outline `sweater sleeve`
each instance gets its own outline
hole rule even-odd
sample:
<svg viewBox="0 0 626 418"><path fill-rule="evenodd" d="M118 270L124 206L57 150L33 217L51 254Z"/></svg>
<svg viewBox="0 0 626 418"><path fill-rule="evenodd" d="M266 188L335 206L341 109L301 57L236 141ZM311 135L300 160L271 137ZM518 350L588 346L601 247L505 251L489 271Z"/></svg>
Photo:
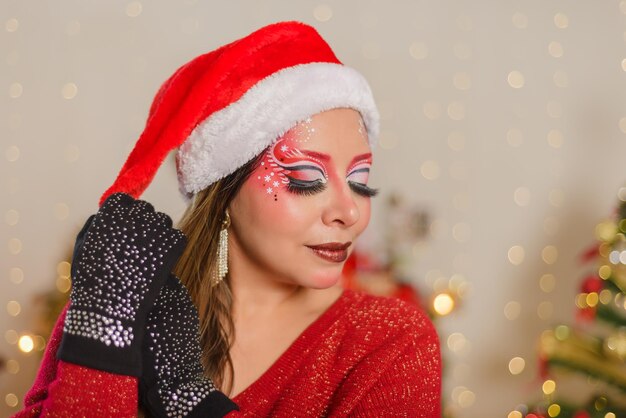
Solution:
<svg viewBox="0 0 626 418"><path fill-rule="evenodd" d="M39 369L33 385L26 395L24 401L24 408L16 414L14 418L32 417L107 416L132 417L137 415L137 381L135 377L114 374L61 361L56 358L56 353L62 337L64 319L69 305L66 305L56 322L47 346Z"/></svg>
<svg viewBox="0 0 626 418"><path fill-rule="evenodd" d="M432 323L423 311L417 310L416 321L411 321L417 329L408 330L395 341L386 341L380 349L373 352L357 368L349 385L353 400L350 406L337 415L355 418L378 416L441 418L441 359L439 338Z"/></svg>

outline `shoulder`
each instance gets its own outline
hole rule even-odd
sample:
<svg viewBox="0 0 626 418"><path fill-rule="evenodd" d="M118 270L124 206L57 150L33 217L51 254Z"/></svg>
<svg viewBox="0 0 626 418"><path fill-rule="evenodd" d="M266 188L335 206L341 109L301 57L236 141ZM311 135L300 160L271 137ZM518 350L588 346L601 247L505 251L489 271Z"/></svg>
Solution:
<svg viewBox="0 0 626 418"><path fill-rule="evenodd" d="M441 416L438 412L441 386L441 359L439 339L433 323L426 312L416 304L392 297L374 296L362 291L350 291L344 295L351 301L345 312L345 337L342 342L345 358L351 362L345 373L346 377L338 391L337 399L346 399L339 408L352 411L359 416L404 416L409 413L413 416Z"/></svg>
<svg viewBox="0 0 626 418"><path fill-rule="evenodd" d="M402 342L413 345L430 344L434 342L438 346L438 338L436 330L429 316L422 308L415 304L393 297L372 295L364 291L348 289L344 296L351 301L347 308L345 318L349 332L353 334L361 334L364 339L373 345L388 344L392 342Z"/></svg>

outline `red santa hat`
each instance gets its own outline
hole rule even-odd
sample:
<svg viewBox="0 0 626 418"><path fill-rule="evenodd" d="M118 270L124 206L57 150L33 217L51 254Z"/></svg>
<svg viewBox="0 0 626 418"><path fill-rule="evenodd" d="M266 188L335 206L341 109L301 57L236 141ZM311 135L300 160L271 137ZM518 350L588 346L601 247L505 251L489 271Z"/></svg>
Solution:
<svg viewBox="0 0 626 418"><path fill-rule="evenodd" d="M372 146L379 131L379 115L368 83L360 73L340 62L330 47L313 27L300 22L291 21L270 24L240 39L197 57L180 67L162 84L153 101L145 127L114 183L100 198L100 205L111 193L124 192L138 198L149 185L167 154L177 147L176 164L180 191L187 198L233 172L260 153L278 137L298 123L317 113L342 106L360 111Z"/></svg>

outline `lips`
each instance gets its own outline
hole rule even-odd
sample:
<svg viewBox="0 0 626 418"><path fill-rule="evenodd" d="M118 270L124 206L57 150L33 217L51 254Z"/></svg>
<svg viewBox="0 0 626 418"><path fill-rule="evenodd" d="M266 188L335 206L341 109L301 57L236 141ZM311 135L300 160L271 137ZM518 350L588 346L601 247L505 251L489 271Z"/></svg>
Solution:
<svg viewBox="0 0 626 418"><path fill-rule="evenodd" d="M323 259L328 261L337 263L342 262L346 260L348 255L348 248L351 244L351 242L341 243L335 242L311 246L307 245L316 255Z"/></svg>

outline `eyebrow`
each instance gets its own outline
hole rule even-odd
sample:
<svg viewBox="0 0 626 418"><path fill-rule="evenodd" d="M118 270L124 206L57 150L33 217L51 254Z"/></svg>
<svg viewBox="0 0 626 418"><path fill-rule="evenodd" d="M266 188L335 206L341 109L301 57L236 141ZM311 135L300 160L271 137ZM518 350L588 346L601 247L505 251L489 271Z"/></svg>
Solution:
<svg viewBox="0 0 626 418"><path fill-rule="evenodd" d="M305 154L317 158L325 162L330 162L331 158L328 154L320 153L315 151L307 150L299 150ZM369 153L359 154L352 159L349 165L350 166L357 162L361 160L367 159L372 157L372 152Z"/></svg>
<svg viewBox="0 0 626 418"><path fill-rule="evenodd" d="M302 150L300 149L299 151L307 155L321 160L325 162L330 162L331 158L328 154L320 153L315 151L307 150Z"/></svg>
<svg viewBox="0 0 626 418"><path fill-rule="evenodd" d="M357 162L361 160L369 159L372 157L372 153L365 153L356 156L353 158L349 165L350 166Z"/></svg>

